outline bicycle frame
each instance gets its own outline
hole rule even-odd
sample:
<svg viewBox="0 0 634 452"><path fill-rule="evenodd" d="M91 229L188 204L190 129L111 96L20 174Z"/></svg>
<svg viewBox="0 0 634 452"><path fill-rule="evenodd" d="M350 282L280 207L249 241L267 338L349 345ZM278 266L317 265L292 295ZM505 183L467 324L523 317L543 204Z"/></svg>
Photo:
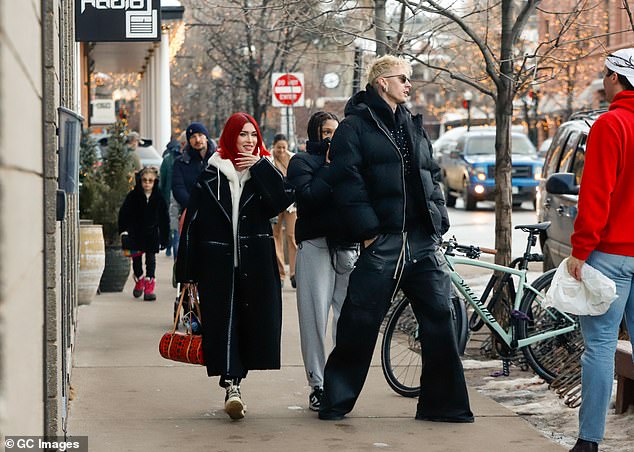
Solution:
<svg viewBox="0 0 634 452"><path fill-rule="evenodd" d="M484 262L466 257L448 254L444 254L445 258L449 267L451 280L453 284L488 326L508 346L513 349L525 347L539 341L571 332L577 328L577 324L567 313L560 313L570 325L523 339L516 339L514 322L511 322L507 332L497 321L481 300L476 296L471 288L455 269L455 265L467 265L505 273L518 276L519 280L516 290L513 310L519 310L521 301L526 291L532 292L541 300L543 296L526 281L527 270L511 268L492 263Z"/></svg>

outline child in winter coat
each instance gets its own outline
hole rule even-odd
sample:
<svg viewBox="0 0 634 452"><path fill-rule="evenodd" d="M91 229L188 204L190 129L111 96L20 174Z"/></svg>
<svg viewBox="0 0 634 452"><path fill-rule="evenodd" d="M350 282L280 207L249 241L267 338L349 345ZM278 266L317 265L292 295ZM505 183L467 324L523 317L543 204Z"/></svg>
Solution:
<svg viewBox="0 0 634 452"><path fill-rule="evenodd" d="M138 298L143 295L145 301L153 301L157 298L154 292L155 286L156 255L160 249L165 249L168 243L169 231L169 219L167 206L158 188L158 171L151 167L145 167L140 171L134 188L126 197L120 209L118 221L119 229L125 248L140 252L132 257L135 286L133 292L134 297ZM143 278L142 256L143 252L145 256L146 274Z"/></svg>

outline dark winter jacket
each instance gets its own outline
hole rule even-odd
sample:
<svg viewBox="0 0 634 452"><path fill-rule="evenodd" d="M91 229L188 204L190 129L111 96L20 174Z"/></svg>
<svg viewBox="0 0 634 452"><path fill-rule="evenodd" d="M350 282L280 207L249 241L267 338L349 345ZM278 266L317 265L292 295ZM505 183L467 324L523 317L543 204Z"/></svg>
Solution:
<svg viewBox="0 0 634 452"><path fill-rule="evenodd" d="M212 140L208 140L208 148L204 158L201 158L200 153L187 144L183 150L183 154L176 159L173 167L172 186L172 190L174 197L182 209L187 208L191 191L199 176L205 170L208 161L210 157L216 150L215 144Z"/></svg>
<svg viewBox="0 0 634 452"><path fill-rule="evenodd" d="M202 174L193 188L182 231L176 264L176 279L181 282L197 282L201 301L203 332L203 348L208 375L219 375L227 372L227 344L236 339L230 331L230 325L239 325L238 330L241 358L246 369L276 369L280 367L281 311L281 290L271 226L269 219L277 215L292 203L292 195L279 172L268 159L263 158L250 169L250 179L242 183L242 191L235 212L233 208L235 194L231 191L230 180L235 181L235 177L228 178L225 163L233 167L230 161L213 156L209 166ZM238 221L234 227L234 217Z"/></svg>
<svg viewBox="0 0 634 452"><path fill-rule="evenodd" d="M384 110L389 107L369 84L364 91L360 91L351 98L345 108L345 118L335 132L331 146L333 157L333 170L335 174L334 197L339 207L341 216L357 241L370 239L381 233L402 233L406 228L406 201L412 198L406 192L405 171L403 157L389 131L394 129L395 116L405 121L412 161L412 173L417 186L422 193L416 195L421 201L422 224L430 227L429 233L441 237L449 228L449 221L444 199L440 186L440 169L433 159L430 141L422 126L422 115L413 116L402 104L398 106L396 116Z"/></svg>
<svg viewBox="0 0 634 452"><path fill-rule="evenodd" d="M159 188L168 207L170 202L172 186L173 169L175 160L181 155L180 150L180 142L177 140L173 140L169 142L163 155L163 160L160 169Z"/></svg>
<svg viewBox="0 0 634 452"><path fill-rule="evenodd" d="M296 153L290 161L287 173L288 182L294 187L295 191L297 210L297 220L295 226L295 238L297 243L307 240L322 237L327 237L330 243L338 243L350 241L343 224L335 203L330 179L332 174L330 166L326 161L327 142L309 142L305 152Z"/></svg>
<svg viewBox="0 0 634 452"><path fill-rule="evenodd" d="M137 178L137 182L133 190L128 193L119 211L118 224L120 233L127 231L130 245L130 249L153 253L157 253L160 247L164 248L168 245L169 225L169 219L167 206L160 192L156 183L149 200L146 196L141 185L140 178Z"/></svg>

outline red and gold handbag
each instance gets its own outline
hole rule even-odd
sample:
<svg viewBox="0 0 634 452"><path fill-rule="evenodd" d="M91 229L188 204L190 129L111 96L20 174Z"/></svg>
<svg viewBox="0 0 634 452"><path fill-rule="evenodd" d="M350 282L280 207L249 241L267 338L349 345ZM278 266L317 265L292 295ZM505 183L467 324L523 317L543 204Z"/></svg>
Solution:
<svg viewBox="0 0 634 452"><path fill-rule="evenodd" d="M202 347L202 336L199 334L194 334L192 330L192 321L186 323L186 333L175 332L186 292L188 294L191 308L196 314L200 322L202 322L199 305L197 289L195 285L189 285L181 291L181 295L176 313L172 331L164 334L161 339L159 345L159 351L162 357L175 361L192 364L204 365L204 359Z"/></svg>

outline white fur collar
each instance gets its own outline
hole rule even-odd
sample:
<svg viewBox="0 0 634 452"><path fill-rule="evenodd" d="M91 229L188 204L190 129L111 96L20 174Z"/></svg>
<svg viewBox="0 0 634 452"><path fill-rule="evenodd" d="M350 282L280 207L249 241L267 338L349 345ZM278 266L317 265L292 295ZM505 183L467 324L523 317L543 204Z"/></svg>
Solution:
<svg viewBox="0 0 634 452"><path fill-rule="evenodd" d="M238 239L237 234L240 200L243 189L245 183L250 179L251 175L249 170L239 171L236 170L231 160L221 158L217 151L209 158L208 165L217 168L228 180L231 193L231 200L232 210L231 214L234 240L234 266L238 267L238 251L237 247ZM218 178L217 191L218 200L220 200L220 178Z"/></svg>

